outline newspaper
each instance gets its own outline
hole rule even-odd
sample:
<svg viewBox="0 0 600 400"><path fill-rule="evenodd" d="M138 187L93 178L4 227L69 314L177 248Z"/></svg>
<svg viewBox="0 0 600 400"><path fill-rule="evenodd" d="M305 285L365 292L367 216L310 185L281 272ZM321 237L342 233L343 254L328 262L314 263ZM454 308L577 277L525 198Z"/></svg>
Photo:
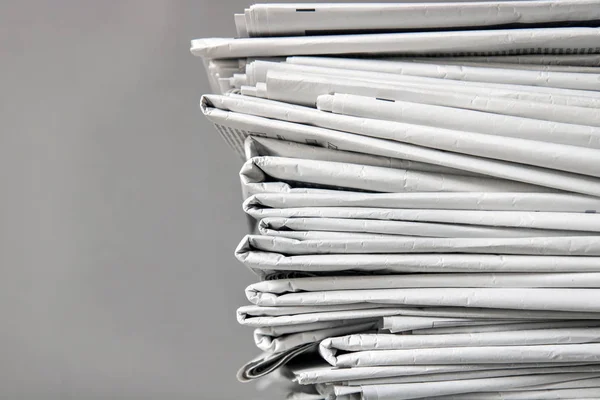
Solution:
<svg viewBox="0 0 600 400"><path fill-rule="evenodd" d="M235 60L214 60L204 59L204 65L207 72L209 84L213 92L224 92L229 89L229 78L233 76L234 73L240 72L239 63ZM224 86L225 82L228 85Z"/></svg>
<svg viewBox="0 0 600 400"><path fill-rule="evenodd" d="M572 365L566 366L562 363L558 366L550 367L510 368L503 368L499 366L495 369L484 369L453 372L430 373L419 375L407 375L399 374L389 377L366 378L362 379L343 380L343 375L341 376L342 380L336 381L326 381L317 383L334 383L338 385L349 386L384 384L415 383L420 382L433 382L457 380L470 379L482 379L495 377L512 376L521 376L543 374L548 374L600 372L600 365ZM338 369L342 371L361 369L392 368L402 368L400 367L366 367L362 368ZM303 378L308 374L304 371L294 371L294 376ZM305 379L301 382L307 382L309 379ZM527 364L520 364L521 367Z"/></svg>
<svg viewBox="0 0 600 400"><path fill-rule="evenodd" d="M437 209L382 208L348 207L301 207L270 210L258 209L247 209L248 214L258 219L261 232L272 230L277 232L286 230L295 231L322 230L326 231L386 233L393 234L395 229L408 229L415 234L421 232L429 236L443 237L452 233L472 234L478 232L482 234L511 234L528 236L532 233L536 236L590 236L599 231L598 214L512 211L459 210ZM428 226L440 230L428 231ZM447 224L446 228L437 225L440 223ZM499 229L486 229L494 227ZM459 235L453 237L465 237Z"/></svg>
<svg viewBox="0 0 600 400"><path fill-rule="evenodd" d="M237 379L241 382L246 382L265 376L281 367L297 356L316 350L316 344L312 343L308 343L289 350L276 353L264 353L242 366L237 374Z"/></svg>
<svg viewBox="0 0 600 400"><path fill-rule="evenodd" d="M579 231L514 228L490 226L480 226L456 224L435 223L389 220L377 220L354 218L332 218L319 216L318 218L310 218L300 217L288 218L268 217L258 221L258 232L262 235L282 237L294 239L305 240L352 238L384 238L392 236L447 237L477 237L494 238L499 237L576 236L583 236L590 235L590 232ZM422 210L416 210L418 214Z"/></svg>
<svg viewBox="0 0 600 400"><path fill-rule="evenodd" d="M489 159L427 148L410 144L377 139L397 136L395 130L396 126L384 121L376 121L375 126L371 127L373 120L332 114L308 108L241 96L225 96L212 95L203 97L202 104L203 110L208 119L215 124L220 132L233 148L243 155L243 140L250 134L313 144L319 146L392 157L433 164L480 174L579 193L600 196L600 184L593 178L575 174ZM320 125L318 127L303 124ZM360 134L351 135L353 131Z"/></svg>
<svg viewBox="0 0 600 400"><path fill-rule="evenodd" d="M436 60L447 60L451 61L455 60L468 62L487 63L499 63L515 65L530 65L541 66L554 65L573 66L596 67L600 66L600 55L592 54L564 54L560 55L543 55L499 56L474 56L452 57L436 57ZM428 57L420 60L432 61L432 58Z"/></svg>
<svg viewBox="0 0 600 400"><path fill-rule="evenodd" d="M411 333L421 335L435 335L458 334L489 333L515 331L540 330L563 328L586 327L598 327L597 320L569 320L561 321L555 320L553 321L543 321L504 323L477 324L465 325L433 327L420 329L411 330ZM388 326L391 333L400 332L404 332L404 324L399 318L387 317L383 317L383 326Z"/></svg>
<svg viewBox="0 0 600 400"><path fill-rule="evenodd" d="M534 345L593 343L600 343L600 323L596 322L596 327L540 329L527 330L521 331L517 330L501 332L467 333L460 334L428 335L357 334L346 336L328 338L320 342L319 351L323 358L335 366L339 357L346 357L348 352L375 352L382 355L386 352L402 349L437 348L466 347L491 346Z"/></svg>
<svg viewBox="0 0 600 400"><path fill-rule="evenodd" d="M261 293L279 294L297 292L350 290L365 289L382 289L430 287L546 287L568 288L585 287L591 288L600 287L600 273L510 273L490 274L482 273L480 274L425 274L391 275L340 276L333 279L329 277L312 277L258 282L248 287L246 291L249 297L257 296Z"/></svg>
<svg viewBox="0 0 600 400"><path fill-rule="evenodd" d="M552 190L531 185L492 178L455 175L426 172L326 161L264 156L251 158L241 167L240 176L244 197L263 192L287 191L311 187L330 190L347 189L376 192L436 192L440 191L507 192L548 192Z"/></svg>
<svg viewBox="0 0 600 400"><path fill-rule="evenodd" d="M522 322L524 320L508 320L486 319L462 318L426 317L412 317L400 316L398 317L384 317L381 326L382 330L391 333L408 333L412 335L437 335L437 329L447 329L451 331L455 327L459 327L466 330L470 333L479 332L479 329L484 330L490 327L501 327L510 330L515 326L527 324L566 324L566 326L578 326L577 322L583 324L588 321L578 321Z"/></svg>
<svg viewBox="0 0 600 400"><path fill-rule="evenodd" d="M317 343L329 337L354 333L371 331L377 326L378 322L375 320L356 324L349 323L345 321L341 321L337 326L323 329L319 329L288 334L275 337L269 333L265 333L260 328L254 331L254 338L256 346L261 350L268 353L277 353L290 350L299 346L311 343Z"/></svg>
<svg viewBox="0 0 600 400"><path fill-rule="evenodd" d="M441 396L430 397L431 399L438 400L481 400L496 399L500 398L504 400L544 400L548 398L560 398L583 399L593 399L598 392L598 388L580 388L578 389L567 389L545 390L530 390L524 391L514 390L509 392L505 391L487 392L472 394Z"/></svg>
<svg viewBox="0 0 600 400"><path fill-rule="evenodd" d="M276 372L261 383L262 388L286 380L289 400L477 399L595 398L600 389L600 134L600 0L513 0L462 3L336 4L257 4L234 17L240 39L218 38L193 40L191 52L203 60L212 90L225 95L204 95L199 103L202 112L243 161L240 174L245 210L253 232L242 239L235 251L236 258L262 280L245 288L248 303L237 310L238 323L252 328L254 343L262 353L238 370L238 380L249 381Z"/></svg>
<svg viewBox="0 0 600 400"><path fill-rule="evenodd" d="M247 198L243 204L243 210L248 214L257 219L273 216L292 216L306 208L350 207L394 209L398 208L415 209L467 210L521 211L580 213L594 214L600 207L600 199L586 196L557 193L526 193L496 192L486 193L482 192L398 193L374 193L339 192L332 194L261 193Z"/></svg>
<svg viewBox="0 0 600 400"><path fill-rule="evenodd" d="M265 307L253 305L248 305L238 308L237 313L238 322L243 325L248 325L256 327L262 326L264 325L251 325L251 323L248 319L252 317L273 316L285 316L301 314L322 313L332 311L340 311L355 310L361 308L374 308L376 305L370 304L361 306L353 305L318 305L307 307L298 306L294 307ZM275 321L284 321L287 319L283 318ZM316 321L310 320L311 323ZM289 278L281 278L284 279L291 279ZM258 323L258 320L253 320Z"/></svg>
<svg viewBox="0 0 600 400"><path fill-rule="evenodd" d="M292 158L297 158L307 160L318 160L381 167L447 174L470 176L482 176L457 169L447 168L431 164L369 154L359 153L314 146L311 145L257 136L248 136L245 141L244 146L246 159L262 156L270 156Z"/></svg>
<svg viewBox="0 0 600 400"><path fill-rule="evenodd" d="M498 27L503 26L514 27L571 25L576 21L580 25L600 19L600 1L570 1L557 2L549 1L495 1L468 3L462 3L459 7L454 3L356 4L301 3L283 4L256 4L245 10L244 14L236 15L235 24L239 37L282 36L293 36L323 34L407 31L415 30L424 31L431 29L474 29L484 27Z"/></svg>
<svg viewBox="0 0 600 400"><path fill-rule="evenodd" d="M593 107L598 107L599 95L594 91L566 89L544 86L536 86L502 83L497 83L446 79L438 77L428 77L398 74L395 68L389 68L390 63L369 65L368 70L344 68L344 63L340 63L338 59L334 59L329 63L326 58L289 57L287 62L272 62L260 60L255 60L245 66L244 84L239 87L255 85L266 82L266 78L269 71L276 71L294 73L307 73L338 78L345 77L370 81L377 83L391 83L407 85L414 87L425 86L442 86L467 92L494 90L494 94L510 97L514 97L558 104ZM235 88L236 81L231 79L229 85ZM356 59L349 59L350 65ZM335 66L336 67L323 66L322 64ZM361 68L360 64L355 68Z"/></svg>
<svg viewBox="0 0 600 400"><path fill-rule="evenodd" d="M475 60L469 61L458 58L432 57L417 57L413 58L401 57L383 57L382 60L407 62L426 63L442 65L462 65L470 67L511 69L544 72L556 72L587 73L596 74L599 72L597 67L593 66L555 65L547 65L503 62L496 62L487 60Z"/></svg>
<svg viewBox="0 0 600 400"><path fill-rule="evenodd" d="M435 393L434 387L439 388L444 392L448 391L452 393L459 392L463 392L451 386L447 387L442 383L430 382L426 390L415 390L414 385L408 384L404 385L400 384L396 385L364 385L360 387L355 386L335 385L315 385L316 390L326 398L331 398L347 400L355 400L368 398L368 390L374 390L374 398L379 399L381 394L384 393L394 399L401 398L401 399L422 398L421 394L426 393L430 391ZM546 397L550 393L560 390L585 390L585 388L591 388L600 389L597 385L600 381L600 379L591 374L583 374L579 376L572 374L564 375L559 376L566 379L557 382L531 386L527 385L522 387L505 389L509 393L515 391L533 391L538 395L545 392ZM466 380L473 383L475 387L482 385L475 385L484 379ZM469 396L482 390L473 388ZM438 396L434 397L427 396L428 400L430 398L438 399ZM497 380L502 378L495 378L495 384L499 384ZM408 392L402 392L408 386ZM558 378L559 374L554 374L554 377ZM450 395L453 397L461 395ZM394 393L399 390L401 393ZM553 396L550 398L558 398Z"/></svg>
<svg viewBox="0 0 600 400"><path fill-rule="evenodd" d="M285 271L290 271L314 274L342 274L357 271L364 273L392 274L397 273L507 272L600 272L600 257L590 257L560 256L548 257L544 255L484 254L435 253L427 254L333 254L291 255L280 253L274 248L263 242L259 245L253 236L246 236L236 250L236 256L241 263L263 278ZM266 239L299 243L305 242L283 238L265 237Z"/></svg>
<svg viewBox="0 0 600 400"><path fill-rule="evenodd" d="M596 91L600 89L600 83L598 79L598 74L559 72L501 68L479 67L456 65L447 65L419 62L406 62L394 60L377 60L319 57L288 57L286 62L337 68L366 70L386 72L404 75L456 80L482 82L511 84L531 86L541 86L588 91ZM593 92L587 95L595 95Z"/></svg>
<svg viewBox="0 0 600 400"><path fill-rule="evenodd" d="M464 318L447 318L431 317L418 321L421 325L413 329L414 322L403 317L383 317L382 328L390 333L407 332L417 335L471 334L476 333L485 333L550 329L582 327L595 327L599 326L596 320L566 320L562 321L556 320L549 321L505 320L474 319Z"/></svg>
<svg viewBox="0 0 600 400"><path fill-rule="evenodd" d="M409 310L403 310L402 315L432 316L439 317L466 318L501 319L563 319L567 320L574 319L597 319L597 313L589 312L571 312L551 311L529 310L496 309L443 307L429 307L416 309L419 311ZM441 328L429 328L432 329L443 329ZM382 318L390 318L385 316Z"/></svg>
<svg viewBox="0 0 600 400"><path fill-rule="evenodd" d="M344 323L357 323L370 322L386 316L398 315L405 311L402 308L375 304L371 304L363 302L347 307L347 310L337 311L324 311L309 313L304 313L276 316L267 316L239 318L238 320L242 325L256 328L289 327L293 327L293 330L287 329L285 333L294 333L310 331L327 328L332 326L324 326L321 324L331 322ZM238 317L240 317L239 310Z"/></svg>
<svg viewBox="0 0 600 400"><path fill-rule="evenodd" d="M599 53L598 42L600 31L596 28L545 28L540 29L518 29L444 32L389 33L385 34L324 36L238 39L226 38L195 39L191 43L191 51L193 55L211 59L330 54L387 54L456 56L463 55L512 55L537 54L578 54Z"/></svg>
<svg viewBox="0 0 600 400"><path fill-rule="evenodd" d="M294 375L294 380L302 384L331 383L337 382L346 384L359 383L363 381L397 379L401 377L408 379L417 379L421 381L436 377L440 380L445 377L451 378L457 375L480 374L491 376L532 375L539 373L581 372L596 372L599 365L583 365L575 363L559 363L503 364L484 364L424 365L383 366L371 367L336 368L329 364L313 363L308 365L304 364L289 365L287 369Z"/></svg>
<svg viewBox="0 0 600 400"><path fill-rule="evenodd" d="M272 71L292 73L305 73L338 79L342 77L371 82L375 84L392 84L403 87L426 88L439 90L444 89L465 93L492 93L499 97L520 99L560 105L598 108L600 98L592 96L597 92L537 86L531 86L445 79L405 75L393 73L335 68L279 62L254 61L246 66L246 74L243 75L245 84L237 87L242 94L267 98L266 81L267 74ZM236 87L236 81L230 79L228 86L232 88Z"/></svg>
<svg viewBox="0 0 600 400"><path fill-rule="evenodd" d="M551 108L556 109L559 115L551 117L558 120L567 120L566 111L575 112L577 118L582 119L581 123L590 121L594 124L593 111L599 107L599 99L580 94L584 91L550 89L546 91L532 90L530 86L496 84L456 81L433 78L423 78L363 71L333 70L342 72L332 75L331 69L289 64L274 64L287 67L269 68L266 72L265 81L271 76L271 88L262 81L255 83L256 87L241 86L241 94L284 101L314 107L318 95L336 92L369 95L386 99L402 98L409 95L402 93L401 89L414 89L417 93L421 91L437 93L442 92L450 92L465 95L483 95L499 99L500 104L492 104L491 113L501 110L506 114L515 113L503 103L513 100L529 108L520 112L525 116L545 120L539 117L540 110ZM286 77L282 73L292 74L286 78L292 80L291 84L296 84L304 91L288 98L281 90L281 85L285 85ZM311 81L304 86L297 81L302 78ZM566 91L575 93L562 93Z"/></svg>
<svg viewBox="0 0 600 400"><path fill-rule="evenodd" d="M397 315L404 310L397 308L391 307L384 304L375 304L371 302L358 304L320 304L304 307L301 306L289 307L258 306L254 305L240 307L237 311L237 316L238 322L242 325L256 328L289 326L293 325L297 328L293 332L308 330L320 329L326 327L320 325L316 327L312 324L334 321L370 319L393 315ZM300 329L299 325L305 325L310 324L312 326L307 326ZM288 330L285 332L289 333L292 331Z"/></svg>
<svg viewBox="0 0 600 400"><path fill-rule="evenodd" d="M334 93L353 94L392 100L398 100L449 107L464 108L471 110L572 124L590 125L596 127L600 125L600 118L595 108L543 103L538 101L524 100L517 98L505 98L496 96L489 90L467 91L460 91L444 85L438 86L410 85L390 83L386 84L352 78L333 78L304 73L290 73L278 71L268 71L267 76L267 95L268 99L313 107L317 102L318 95ZM514 93L514 97L518 97L518 93Z"/></svg>
<svg viewBox="0 0 600 400"><path fill-rule="evenodd" d="M295 391L288 393L288 394L285 399L288 400L322 400L324 399L323 395L322 395L318 393L307 393L303 391Z"/></svg>
<svg viewBox="0 0 600 400"><path fill-rule="evenodd" d="M322 240L298 240L279 237L272 237L257 235L247 235L242 244L248 243L254 248L267 251L292 255L347 254L396 254L461 253L531 255L566 256L600 256L600 243L597 236L538 237L522 238L448 238L402 237L364 239ZM244 250L238 249L237 254Z"/></svg>
<svg viewBox="0 0 600 400"><path fill-rule="evenodd" d="M483 379L469 379L453 381L423 383L392 384L384 385L366 385L355 388L361 395L363 400L394 400L413 399L434 396L468 393L477 393L482 392L522 389L531 387L537 391L552 387L546 384L567 382L576 386L587 378L594 385L600 384L600 379L589 379L599 377L599 373L565 373L563 374L540 374L532 376L522 376L502 377ZM598 390L599 386L591 386ZM341 390L349 390L342 387Z"/></svg>
<svg viewBox="0 0 600 400"><path fill-rule="evenodd" d="M372 318L368 318L344 320L333 320L329 321L313 322L302 324L280 325L267 325L258 327L254 330L255 334L276 338L291 334L328 329L338 327L344 325L349 325L360 324L373 321L377 321L382 324L382 317L374 317ZM364 309L366 308L356 307L356 309ZM348 309L352 309L349 306Z"/></svg>
<svg viewBox="0 0 600 400"><path fill-rule="evenodd" d="M516 335L515 331L535 330L534 333L540 333L549 334L548 327L560 333L573 335L577 337L579 327L598 327L600 322L592 320L546 321L535 322L526 320L506 320L426 317L420 316L403 316L401 317L384 317L384 328L394 332L411 332L415 334L407 339L409 343L416 343L415 347L436 347L431 344L426 346L422 343L443 343L444 338L439 335L447 332L436 332L442 327L458 326L468 329L465 334L453 332L455 338L463 338L475 332L483 332L481 337L489 337L491 331L493 337L503 338ZM330 346L327 338L357 332L366 332L372 330L380 323L374 310L366 310L364 314L372 312L371 318L334 319L317 322L287 325L272 325L268 324L255 330L254 337L257 347L266 352L277 352L286 351L303 344L316 342L327 339L321 344L321 348ZM378 342L376 350L394 349L395 343L391 338L388 342L382 341ZM378 314L383 316L391 314L390 310L380 309ZM369 351L368 342L369 335L360 349ZM416 338L419 333L424 338L419 342ZM494 332L504 332L509 332L500 334L494 336ZM406 344L400 348L413 348ZM385 338L384 334L375 339ZM323 354L326 360L333 355L327 356ZM363 336L359 336L359 341L363 341ZM583 342L574 339L570 342ZM344 348L340 350L359 350ZM394 312L403 312L401 309ZM587 333L596 331L588 330ZM535 338L539 336L529 335Z"/></svg>
<svg viewBox="0 0 600 400"><path fill-rule="evenodd" d="M546 65L524 64L513 64L498 62L486 62L466 61L446 58L442 60L438 60L437 57L430 57L428 58L409 59L403 58L386 58L386 60L394 60L406 62L413 62L428 63L446 65L462 65L471 67L494 68L498 68L514 70L524 70L533 71L554 72L586 73L595 74L599 72L597 67L558 65Z"/></svg>
<svg viewBox="0 0 600 400"><path fill-rule="evenodd" d="M369 351L341 354L328 360L333 366L340 367L367 366L404 365L469 364L480 364L553 362L557 363L566 362L580 362L584 360L590 363L600 363L600 343L591 343L571 344L505 345L501 346L425 347L379 351ZM495 333L495 336L500 336L500 333ZM529 331L525 331L525 337Z"/></svg>
<svg viewBox="0 0 600 400"><path fill-rule="evenodd" d="M317 309L308 315L302 311L297 311L301 306L294 307L286 306L243 306L238 311L238 321L244 325L251 326L255 328L276 327L281 330L285 325L287 333L326 328L323 324L333 321L343 321L349 314L345 311L360 310L365 315L349 319L356 321L360 319L383 318L382 325L396 323L395 316L408 317L428 317L462 319L497 319L542 320L575 320L598 319L598 314L594 312L565 312L561 311L521 310L488 308L435 307L431 306L415 308L411 306L394 307L384 304L358 302L349 304L325 304L317 306L312 305L306 307ZM255 307L255 311L262 309L269 310L276 309L289 310L278 315L284 318L266 318L262 320L245 320L249 317L242 311L248 307ZM269 294L250 290L252 284L245 294L252 301L257 298L267 298ZM428 328L427 332L431 332L449 328ZM273 298L278 297L271 294Z"/></svg>
<svg viewBox="0 0 600 400"><path fill-rule="evenodd" d="M560 123L463 109L402 101L387 101L372 97L342 94L318 96L317 103L319 109L341 115L364 116L368 114L369 118L423 125L455 130L526 139L551 143L600 149L600 128L590 126Z"/></svg>
<svg viewBox="0 0 600 400"><path fill-rule="evenodd" d="M306 92L288 99L288 101L309 106L314 106L316 95L335 92L341 93L354 92L367 95L374 94L382 98L397 96L393 90L388 94L395 87L399 89L406 88L418 89L435 92L448 91L470 95L484 94L505 101L512 99L523 102L531 108L530 103L541 103L538 108L542 107L559 106L557 111L570 111L578 112L585 118L592 120L588 115L594 111L588 108L597 109L600 103L598 98L588 96L586 91L535 87L519 85L496 84L417 77L374 72L345 70L280 63L263 63L258 66L266 66L267 70L255 72L254 75L264 72L264 77L254 78L248 75L246 81L258 79L264 79L255 83L256 87L243 85L239 88L242 94L276 100L286 95L276 91L272 88L268 91L267 76L277 73L290 73L297 78L302 74L310 74L312 79L316 79L313 75L319 76L318 87L314 87L315 82L303 88ZM532 114L538 110L534 108L525 112ZM555 118L567 119L564 115L560 115ZM587 109L582 110L570 107L582 107Z"/></svg>
<svg viewBox="0 0 600 400"><path fill-rule="evenodd" d="M360 232L373 232L380 230L384 233L389 229L391 234L394 228L410 228L410 225L394 224L399 221L445 223L450 228L475 228L475 226L523 228L527 230L518 230L513 231L516 235L520 232L524 234L531 233L526 229L537 229L538 236L563 234L576 236L588 232L587 236L600 233L600 214L514 211L455 210L433 209L404 209L336 207L306 207L299 210L289 209L281 210L277 216L264 217L259 225L259 229L320 230L331 230L336 227L339 231ZM439 226L440 233L444 232L443 228ZM422 225L422 229L426 229L427 225ZM500 228L497 233L503 233ZM511 230L503 231L508 234ZM372 223L366 222L372 219ZM481 229L482 234L486 231Z"/></svg>
<svg viewBox="0 0 600 400"><path fill-rule="evenodd" d="M477 85L435 84L428 82L415 82L410 77L404 82L397 78L386 82L381 79L350 77L332 77L314 73L278 71L273 70L266 73L265 93L257 91L256 96L289 103L314 107L318 96L323 94L340 93L361 95L393 100L400 100L453 107L459 107L488 112L573 124L596 126L597 120L594 113L598 107L598 99L583 96L569 97L559 94L533 92L529 90L485 87L481 84ZM476 102L468 108L464 103L464 98L470 98L478 95L496 101L486 107ZM512 101L524 110L514 110L509 107ZM557 115L545 115L544 111L554 110ZM299 91L298 93L286 92L286 89ZM241 86L243 95L245 86ZM456 98L448 95L456 94ZM568 112L574 113L570 117Z"/></svg>
<svg viewBox="0 0 600 400"><path fill-rule="evenodd" d="M305 88L308 92L292 98L295 103L300 102L305 105L313 107L316 101L316 95L336 92L359 91L367 94L374 93L383 98L388 95L390 87L421 89L435 92L448 91L469 95L484 94L507 100L511 99L542 103L547 107L551 105L597 109L600 105L600 99L585 95L586 91L516 85L496 84L417 77L375 72L347 70L281 63L262 63L257 61L246 67L256 76L245 75L247 83L252 80L255 87L242 85L240 90L242 94L265 98L269 97L269 91L266 83L267 75L275 72L297 74L309 74L314 81L315 75L320 78L318 87L312 85ZM574 124L565 124L566 128L581 129L585 127ZM369 90L362 86L376 85ZM271 98L283 95L271 93ZM562 124L550 120L560 127ZM589 113L594 110L582 110ZM254 83L255 78L260 81Z"/></svg>
<svg viewBox="0 0 600 400"><path fill-rule="evenodd" d="M600 307L596 300L600 294L600 290L596 289L530 288L444 288L443 292L444 296L439 296L440 288L404 288L398 289L351 290L333 292L292 293L276 296L257 296L251 299L255 304L273 306L284 306L306 304L346 304L366 302L384 303L399 306L408 305L419 306L497 308L523 310L539 310L589 312L600 312Z"/></svg>

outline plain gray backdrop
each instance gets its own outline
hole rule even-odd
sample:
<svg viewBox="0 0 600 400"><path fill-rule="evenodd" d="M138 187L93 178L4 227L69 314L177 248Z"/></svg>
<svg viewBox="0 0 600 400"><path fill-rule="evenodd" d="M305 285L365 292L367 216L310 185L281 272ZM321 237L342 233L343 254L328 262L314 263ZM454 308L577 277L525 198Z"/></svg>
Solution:
<svg viewBox="0 0 600 400"><path fill-rule="evenodd" d="M235 308L247 303L242 290L255 278L233 258L233 250L248 228L241 207L238 173L240 162L198 110L199 97L209 89L202 63L188 52L191 38L235 35L233 15L252 3L248 1L165 1L0 0L0 399L46 400L61 399L270 399L278 396L257 391L254 384L238 384L234 375L239 366L257 354L250 330L236 325Z"/></svg>
<svg viewBox="0 0 600 400"><path fill-rule="evenodd" d="M255 279L233 258L233 250L246 231L237 174L241 164L198 110L200 94L210 91L201 61L189 54L190 40L201 36L234 36L233 13L242 10L249 2L175 1L24 1L0 2L0 232L0 399L268 399L268 395L234 380L237 368L256 354L250 330L236 325L235 308L247 303L242 290Z"/></svg>

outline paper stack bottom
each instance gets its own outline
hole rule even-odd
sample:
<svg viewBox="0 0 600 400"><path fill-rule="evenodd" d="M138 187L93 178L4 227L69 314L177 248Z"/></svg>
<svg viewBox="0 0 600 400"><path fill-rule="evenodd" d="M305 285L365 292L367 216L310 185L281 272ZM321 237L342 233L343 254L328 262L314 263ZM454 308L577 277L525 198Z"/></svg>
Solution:
<svg viewBox="0 0 600 400"><path fill-rule="evenodd" d="M240 171L244 211L255 223L253 232L241 240L234 255L260 279L245 290L249 304L237 309L238 323L254 328L254 342L262 353L239 370L239 380L288 381L289 399L600 399L600 213L600 27L600 1L523 1L518 2L254 5L235 18L239 39L200 39L192 42L192 52L204 59L215 94L203 95L200 109L244 162Z"/></svg>

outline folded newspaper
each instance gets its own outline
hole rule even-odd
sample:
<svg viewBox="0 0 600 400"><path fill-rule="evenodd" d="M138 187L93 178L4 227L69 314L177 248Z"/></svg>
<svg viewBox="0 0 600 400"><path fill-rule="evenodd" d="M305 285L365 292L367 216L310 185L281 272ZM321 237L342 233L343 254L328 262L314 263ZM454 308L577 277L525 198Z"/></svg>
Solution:
<svg viewBox="0 0 600 400"><path fill-rule="evenodd" d="M528 0L460 2L255 4L233 17L238 38L193 39L191 52L203 59L213 93L201 96L200 110L243 162L240 169L243 209L255 226L252 233L243 238L234 252L238 260L256 274L258 282L245 289L249 303L237 309L237 322L254 330L249 338L262 353L239 369L239 381L286 381L290 399L306 400L465 399L576 399L600 397L600 81L600 0Z"/></svg>

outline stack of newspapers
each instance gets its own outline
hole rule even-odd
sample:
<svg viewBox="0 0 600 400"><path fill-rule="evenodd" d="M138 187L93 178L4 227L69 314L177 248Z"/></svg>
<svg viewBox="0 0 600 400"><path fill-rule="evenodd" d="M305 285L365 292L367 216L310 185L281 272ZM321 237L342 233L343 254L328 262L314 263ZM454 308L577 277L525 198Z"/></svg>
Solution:
<svg viewBox="0 0 600 400"><path fill-rule="evenodd" d="M600 395L600 47L600 0L355 4L257 4L234 16L239 38L193 39L191 52L204 60L213 93L202 96L200 109L235 152L245 160L240 170L244 211L255 221L253 233L243 238L235 251L236 258L259 277L245 292L250 303L237 310L240 324L254 328L254 342L263 353L239 370L239 380L288 379L290 399L599 399Z"/></svg>

